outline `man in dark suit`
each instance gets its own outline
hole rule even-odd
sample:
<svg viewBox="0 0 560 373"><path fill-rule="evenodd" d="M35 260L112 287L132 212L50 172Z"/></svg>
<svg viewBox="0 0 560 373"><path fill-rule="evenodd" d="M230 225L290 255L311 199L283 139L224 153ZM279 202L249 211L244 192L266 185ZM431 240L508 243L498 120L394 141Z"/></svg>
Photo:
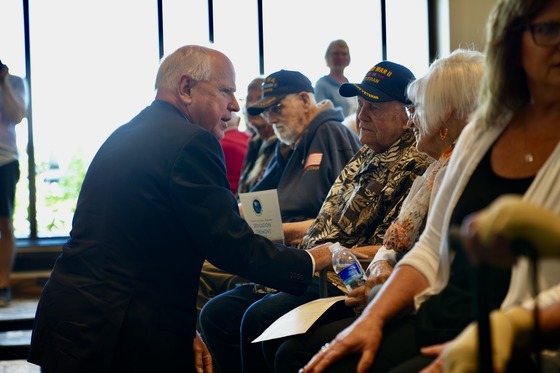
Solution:
<svg viewBox="0 0 560 373"><path fill-rule="evenodd" d="M32 339L29 361L39 365L47 372L194 372L211 371L211 359L204 344L195 330L197 293L200 270L205 259L219 267L257 282L300 295L311 281L314 271L326 267L331 259L326 246L310 252L277 245L254 233L239 215L236 199L229 189L222 151L219 143L232 112L240 110L235 97L235 73L230 60L220 52L199 46L184 46L162 61L156 79L157 99L128 123L117 129L102 145L88 169L78 201L70 237L57 261L39 302Z"/></svg>

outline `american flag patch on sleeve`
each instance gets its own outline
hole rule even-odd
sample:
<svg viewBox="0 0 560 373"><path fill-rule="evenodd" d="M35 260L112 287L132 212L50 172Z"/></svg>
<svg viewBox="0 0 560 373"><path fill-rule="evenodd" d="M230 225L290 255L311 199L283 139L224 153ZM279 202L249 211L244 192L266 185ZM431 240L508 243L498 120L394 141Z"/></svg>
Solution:
<svg viewBox="0 0 560 373"><path fill-rule="evenodd" d="M307 158L306 162L304 166L304 170L306 170L310 167L314 167L318 168L320 165L322 158L323 154L321 153L310 153Z"/></svg>

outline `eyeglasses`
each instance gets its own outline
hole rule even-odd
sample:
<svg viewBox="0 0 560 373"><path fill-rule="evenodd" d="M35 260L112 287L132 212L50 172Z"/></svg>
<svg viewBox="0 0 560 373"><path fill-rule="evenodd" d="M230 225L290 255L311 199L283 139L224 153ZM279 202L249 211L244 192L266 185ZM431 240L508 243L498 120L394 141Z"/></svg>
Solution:
<svg viewBox="0 0 560 373"><path fill-rule="evenodd" d="M526 26L526 30L530 30L533 41L536 45L546 47L554 46L560 44L560 23L556 22L546 22L544 23L537 23L531 24Z"/></svg>
<svg viewBox="0 0 560 373"><path fill-rule="evenodd" d="M405 111L409 121L411 121L414 119L415 113L415 108L414 104L412 104L404 107Z"/></svg>
<svg viewBox="0 0 560 373"><path fill-rule="evenodd" d="M265 110L261 113L261 116L268 121L268 119L272 116L279 116L281 113L284 107L284 106L281 101L280 103L271 106Z"/></svg>

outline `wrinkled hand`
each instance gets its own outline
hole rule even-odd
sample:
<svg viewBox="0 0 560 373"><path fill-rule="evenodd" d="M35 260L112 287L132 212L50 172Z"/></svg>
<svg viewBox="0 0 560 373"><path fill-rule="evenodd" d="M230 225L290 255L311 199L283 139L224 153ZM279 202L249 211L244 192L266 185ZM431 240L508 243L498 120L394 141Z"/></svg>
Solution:
<svg viewBox="0 0 560 373"><path fill-rule="evenodd" d="M344 357L352 353L360 353L361 357L357 367L357 372L361 373L365 373L372 365L382 337L383 322L374 315L369 315L369 317L360 317L355 322L339 333L333 341L325 345L308 363L304 368L300 369L299 373L318 373L323 371L330 365Z"/></svg>
<svg viewBox="0 0 560 373"><path fill-rule="evenodd" d="M371 282L371 287L385 283L388 278L392 272L393 268L389 262L385 260L380 260L382 261L372 262L367 269L368 277L368 282Z"/></svg>
<svg viewBox="0 0 560 373"><path fill-rule="evenodd" d="M345 301L345 305L350 308L353 308L356 314L360 314L364 309L369 301L371 290L378 285L382 285L388 278L392 272L393 268L388 261L379 261L374 263L371 263L367 270L368 275L365 285L354 290L349 293L348 297Z"/></svg>
<svg viewBox="0 0 560 373"><path fill-rule="evenodd" d="M195 357L195 368L198 373L213 373L212 357L207 347L197 331L195 337L193 341L193 349Z"/></svg>
<svg viewBox="0 0 560 373"><path fill-rule="evenodd" d="M364 309L367 305L368 301L368 296L371 288L366 281L366 284L355 289L348 293L348 297L345 300L345 304L348 308L352 308L357 315L361 314Z"/></svg>

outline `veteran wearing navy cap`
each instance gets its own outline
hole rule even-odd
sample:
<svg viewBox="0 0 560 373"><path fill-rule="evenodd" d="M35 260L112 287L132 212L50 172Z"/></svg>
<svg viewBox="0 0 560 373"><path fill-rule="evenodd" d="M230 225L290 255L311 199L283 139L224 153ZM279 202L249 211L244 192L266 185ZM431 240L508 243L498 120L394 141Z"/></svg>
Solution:
<svg viewBox="0 0 560 373"><path fill-rule="evenodd" d="M263 113L267 109L283 100L288 94L292 94L302 92L314 93L314 89L309 79L300 72L287 70L283 69L267 76L262 86L262 94L261 99L256 102L247 109L250 115L258 115Z"/></svg>
<svg viewBox="0 0 560 373"><path fill-rule="evenodd" d="M331 101L326 100L316 103L313 86L308 78L298 71L280 70L269 75L262 84L262 98L248 108L250 115L262 115L273 128L276 135L280 141L277 145L276 151L261 181L254 186L251 191L277 189L283 222L294 222L315 219L329 190L341 171L361 146L357 136L342 124L343 115L340 109L335 108ZM290 149L284 152L286 146Z"/></svg>
<svg viewBox="0 0 560 373"><path fill-rule="evenodd" d="M405 108L409 103L405 93L407 86L415 77L406 67L389 61L382 61L369 70L361 83L345 83L339 88L342 96L357 96L358 107L357 120L362 147L343 169L331 188L315 220L283 225L285 237L302 236L298 248L309 249L327 242L337 242L346 247L352 248L372 258L382 244L385 231L395 218L416 177L422 174L433 160L417 151L414 133L407 127L408 118ZM264 294L246 286L239 287L222 294L210 301L202 311L201 322L206 341L217 363L229 371L260 372L275 364L273 360L266 363L265 356L273 359L279 345L284 339L269 341L264 346L267 352L263 355L263 346L259 343L252 343L266 328L282 315L303 304L318 298L321 282L317 275L312 285L301 297L282 292ZM270 111L269 123L280 125L277 114L288 115L286 103L279 79L273 73L264 85L262 99L254 105L254 110ZM330 271L324 294L330 296L345 295L348 291L335 272ZM222 310L222 318L204 316L209 309ZM295 370L293 366L275 371L296 371L307 361L302 361ZM241 356L237 352L241 340ZM340 312L355 312L349 308ZM224 308L228 310L227 315L223 315Z"/></svg>
<svg viewBox="0 0 560 373"><path fill-rule="evenodd" d="M406 96L406 89L409 83L415 79L413 73L406 67L390 61L382 61L371 68L366 74L361 83L345 83L340 86L339 91L342 96L349 97L357 96L358 105L357 118L357 125L362 143L363 143L376 153L384 153L398 141L402 140L407 143L415 141L411 131L407 127L407 119L405 107L411 103ZM387 120L390 116L394 120Z"/></svg>
<svg viewBox="0 0 560 373"><path fill-rule="evenodd" d="M413 73L407 68L394 62L386 61L382 61L369 70L361 83L345 83L340 86L339 93L345 97L351 97L359 95L369 101L376 102L386 102L395 101L407 104L411 104L406 95L406 88L411 81L415 79Z"/></svg>

